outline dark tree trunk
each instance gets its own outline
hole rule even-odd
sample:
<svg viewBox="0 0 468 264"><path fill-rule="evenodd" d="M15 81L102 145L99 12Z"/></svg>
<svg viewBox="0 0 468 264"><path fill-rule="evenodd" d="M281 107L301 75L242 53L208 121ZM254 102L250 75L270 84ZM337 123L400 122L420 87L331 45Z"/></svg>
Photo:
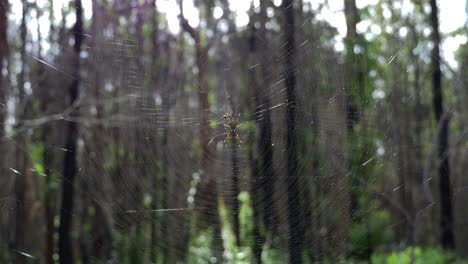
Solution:
<svg viewBox="0 0 468 264"><path fill-rule="evenodd" d="M17 209L15 227L15 250L27 253L33 255L37 254L36 250L40 244L38 236L36 225L38 220L36 217L37 212L36 205L36 186L33 180L31 171L27 169L30 165L27 153L27 133L19 133L15 135L15 150L16 160L15 167L18 172L15 176L15 188L16 202L21 205ZM22 18L20 28L20 42L21 40L20 52L21 70L18 79L18 98L15 111L16 128L21 129L26 113L26 104L25 91L26 77L28 70L26 58L27 32L27 25L28 5L27 1L22 1L23 8L22 11ZM15 263L27 263L27 259L20 254L16 254Z"/></svg>
<svg viewBox="0 0 468 264"><path fill-rule="evenodd" d="M44 124L41 131L40 140L44 147L43 153L42 153L44 173L46 175L45 179L44 202L44 217L46 228L45 234L46 238L45 255L45 263L50 264L54 263L53 257L55 245L54 238L54 234L55 230L54 226L55 208L55 203L51 183L51 168L53 159L50 147L50 142L51 138L49 135L51 132L52 126L49 124ZM50 93L42 77L38 84L40 92L40 111L42 115L47 116L48 114L48 106L50 98ZM43 76L45 73L44 65L42 63L38 65L38 76ZM42 60L41 53L38 53L38 58ZM54 31L50 31L52 36Z"/></svg>
<svg viewBox="0 0 468 264"><path fill-rule="evenodd" d="M357 41L357 37L356 26L359 21L359 16L355 0L345 0L344 4L347 29L347 33L345 41L346 45L346 81L348 84L348 88L346 92L347 129L352 139L354 134L354 127L359 119L359 114L357 102L357 91L359 83L357 81L358 76L356 55L354 53L354 47ZM351 194L350 217L356 217L356 213L358 205L355 191L357 184L353 176L351 179Z"/></svg>
<svg viewBox="0 0 468 264"><path fill-rule="evenodd" d="M96 52L96 56L94 56L95 66L92 78L92 90L95 102L97 124L93 127L92 134L92 143L95 147L93 153L93 159L99 164L105 164L106 141L104 127L102 123L105 117L105 111L102 97L103 79L102 68L104 64L101 55L102 43L100 33L105 27L104 21L105 17L102 8L97 1L93 1L92 4L93 13L91 30L93 35L93 41L92 45ZM93 205L95 212L92 225L93 231L93 243L94 257L102 261L110 259L113 248L112 236L113 224L111 206L107 206L110 201L109 196L111 193L111 188L108 176L103 166L99 165L94 168L95 174L94 178L96 191L101 200L93 199Z"/></svg>
<svg viewBox="0 0 468 264"><path fill-rule="evenodd" d="M51 176L51 172L50 167L52 163L52 158L49 151L50 151L48 147L46 147L43 154L44 172L46 176L46 188L44 198L46 230L46 241L45 260L47 264L53 264L54 262L53 257L55 244L54 241L54 232L55 230L53 221L55 214L55 204L52 196L51 187L50 189L51 184L50 180ZM46 129L51 127L45 124L41 137L41 142L45 145L47 145L48 140L47 133L50 131ZM45 105L45 100L42 104ZM47 111L42 111L43 114Z"/></svg>
<svg viewBox="0 0 468 264"><path fill-rule="evenodd" d="M17 102L18 108L15 115L17 129L22 126L23 113L25 74L25 62L26 40L26 16L28 12L27 1L23 0L22 3L22 17L20 27L20 37L21 43L20 49L21 71L18 77L18 95ZM15 165L16 170L19 172L15 177L15 195L19 204L26 204L26 177L24 168L26 164L26 158L24 154L25 142L24 134L15 135L16 146L15 153L16 158ZM26 242L27 238L26 235L28 228L28 219L27 206L17 208L14 242L14 247L21 251L27 252L31 253ZM15 262L18 263L27 263L22 255L16 255Z"/></svg>
<svg viewBox="0 0 468 264"><path fill-rule="evenodd" d="M285 0L283 3L283 9L285 20L284 28L285 40L285 48L284 52L285 66L285 77L287 101L286 115L287 135L287 144L286 148L287 154L287 168L288 174L286 179L288 198L288 216L289 238L289 245L290 263L302 263L302 248L303 232L301 224L302 222L302 214L300 198L298 175L297 143L296 126L296 100L295 96L296 82L296 57L295 34L294 0Z"/></svg>
<svg viewBox="0 0 468 264"><path fill-rule="evenodd" d="M151 19L152 32L151 36L152 40L151 53L152 59L151 69L153 73L151 79L155 89L157 89L157 81L156 77L159 72L157 62L160 58L160 54L158 36L158 13L156 0L152 2L151 8L153 12ZM157 243L158 235L158 228L157 221L152 220L151 223L150 258L150 263L157 263L157 257L158 251L156 247ZM154 171L155 172L151 177L151 182L153 191L152 194L152 200L151 204L153 209L157 209L159 204L158 199L158 194L161 190L158 190L158 175L160 171L156 168ZM154 212L150 214L153 219L157 219L157 214L158 213ZM168 174L160 174L165 178ZM164 126L164 134L167 134L166 129ZM156 151L152 152L156 155ZM163 120L166 121L167 119Z"/></svg>
<svg viewBox="0 0 468 264"><path fill-rule="evenodd" d="M221 237L221 226L218 205L218 184L216 178L209 172L210 168L210 157L213 151L209 143L210 130L209 123L209 116L210 110L208 98L208 84L206 76L208 61L208 53L209 47L202 43L200 31L192 27L184 17L182 0L179 2L181 11L180 20L181 28L193 39L195 47L195 62L198 70L197 75L197 79L200 119L200 144L202 149L200 166L203 174L202 177L206 179L205 183L201 183L200 193L211 192L209 200L205 198L206 206L202 206L208 221L213 228L213 255L217 258L222 259L223 244L218 241Z"/></svg>
<svg viewBox="0 0 468 264"><path fill-rule="evenodd" d="M191 36L195 43L195 49L196 65L198 70L197 77L198 94L199 98L201 122L200 123L200 142L202 150L201 161L201 167L204 169L208 167L209 158L211 154L211 150L209 142L209 128L208 119L209 113L208 90L208 84L206 78L206 70L208 59L208 48L204 45L202 43L200 32L189 25L188 21L182 16L181 21L182 29L186 32Z"/></svg>
<svg viewBox="0 0 468 264"><path fill-rule="evenodd" d="M259 173L258 166L258 160L254 157L253 150L253 136L249 139L249 143L250 143L248 156L250 168L251 176L251 191L250 193L252 201L253 215L253 233L254 239L252 247L253 255L254 253L255 263L259 264L262 263L262 257L263 238L261 234L261 226L260 228L261 221L259 203L259 193L261 189L258 178Z"/></svg>
<svg viewBox="0 0 468 264"><path fill-rule="evenodd" d="M4 63L3 63L7 53L7 45L8 47L7 38L7 18L8 4L8 0L0 0L0 71L3 70ZM3 74L0 74L0 140L2 140L4 135L5 113L6 113L5 109L6 91L6 86L3 81Z"/></svg>
<svg viewBox="0 0 468 264"><path fill-rule="evenodd" d="M250 193L252 202L253 216L253 233L254 239L252 249L255 259L255 263L259 264L262 263L261 254L262 256L263 238L261 232L261 214L262 196L261 175L259 169L258 159L254 155L254 149L255 133L249 133L248 144L248 156L250 171ZM258 62L256 61L257 47L257 31L254 25L254 15L251 15L249 24L251 31L249 39L249 47L250 65L254 65ZM255 97L258 97L259 86L258 81L257 66L249 70L249 89L254 92ZM255 106L250 100L249 105L250 110L253 114L255 111ZM251 117L255 118L255 114Z"/></svg>
<svg viewBox="0 0 468 264"><path fill-rule="evenodd" d="M0 72L2 72L4 65L4 60L7 56L7 49L8 45L7 38L7 24L8 0L0 0ZM2 154L5 149L4 141L4 137L6 114L6 94L7 86L4 81L3 74L0 74L0 151ZM10 231L7 225L3 225L7 220L9 218L8 214L4 213L0 217L0 236L0 240L7 241L11 243L9 235ZM6 249L0 249L0 261L8 261L8 255ZM0 159L0 167L3 167L6 159L3 155ZM5 193L9 192L4 186L0 187L0 192Z"/></svg>
<svg viewBox="0 0 468 264"><path fill-rule="evenodd" d="M432 51L433 97L434 112L439 129L438 134L438 145L439 187L441 203L441 210L440 225L441 237L440 237L442 246L447 249L453 249L455 246L453 228L452 189L451 190L449 157L448 148L449 150L448 141L449 135L448 126L449 120L443 108L442 79L440 60L440 40L438 13L438 9L436 0L430 0L431 10L431 19L433 43L434 47Z"/></svg>
<svg viewBox="0 0 468 264"><path fill-rule="evenodd" d="M240 193L239 171L238 156L238 147L240 143L236 141L237 132L231 129L229 133L231 138L231 156L232 178L232 198L231 196L232 204L233 230L236 240L236 244L239 248L241 244L240 237L239 206L239 202L238 197ZM236 118L235 114L232 118Z"/></svg>
<svg viewBox="0 0 468 264"><path fill-rule="evenodd" d="M59 258L61 264L69 264L74 263L72 252L72 239L71 234L74 192L74 181L77 169L77 154L78 124L70 120L66 126L66 142L62 186L62 202L60 214L59 239ZM79 75L80 69L80 56L83 33L83 13L81 0L75 0L74 4L76 15L76 21L73 29L74 43L73 49L75 54L73 55L74 79L69 88L69 105L72 107L78 98L80 79ZM73 113L74 117L79 114L76 109Z"/></svg>
<svg viewBox="0 0 468 264"><path fill-rule="evenodd" d="M169 196L170 192L169 185L169 169L168 171L169 153L168 138L169 134L168 127L164 126L162 138L162 167L161 172L162 180L161 185L161 190L167 194L162 193L162 208L169 208ZM169 234L169 218L167 214L162 214L161 231L161 239L165 239L165 242L159 242L161 245L162 255L164 263L166 263L169 261L170 253L170 248L172 240ZM167 91L163 91L163 103L164 109L169 109L168 106L168 98ZM167 123L169 119L169 110L165 110L164 115L163 122Z"/></svg>
<svg viewBox="0 0 468 264"><path fill-rule="evenodd" d="M258 144L260 159L260 173L261 185L263 188L262 204L264 208L264 220L266 230L277 231L277 216L276 205L274 200L275 186L275 172L273 164L272 129L270 110L270 101L267 88L269 88L269 79L270 75L268 57L272 54L268 54L267 33L266 25L267 21L267 14L266 12L268 0L260 0L260 12L259 16L260 22L260 29L258 33L258 37L261 41L258 42L260 55L260 61L262 85L258 85L258 90L256 95L257 113L257 118L259 129L259 140Z"/></svg>

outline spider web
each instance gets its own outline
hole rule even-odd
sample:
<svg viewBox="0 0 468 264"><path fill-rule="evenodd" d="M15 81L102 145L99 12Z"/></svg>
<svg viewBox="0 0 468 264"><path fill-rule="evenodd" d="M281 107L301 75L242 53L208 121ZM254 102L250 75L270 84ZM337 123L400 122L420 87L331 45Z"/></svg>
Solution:
<svg viewBox="0 0 468 264"><path fill-rule="evenodd" d="M232 219L230 212L232 205L232 175L235 168L239 174L239 187L243 197L239 206L251 218L256 197L272 194L272 204L262 204L262 214L274 211L276 231L264 231L264 249L271 248L276 251L264 251L264 258L283 263L287 261L288 211L286 184L287 171L286 142L287 129L285 112L288 105L286 98L284 62L290 58L284 54L282 35L272 37L270 50L275 55L263 62L257 55L247 59L235 59L236 51L227 44L220 45L228 50L226 58L216 59L216 51L208 57L211 65L207 70L209 77L210 106L208 120L210 153L207 158L209 168L206 172L199 162L202 158L199 132L203 129L200 117L194 56L190 46L182 53L172 48L180 43L181 34L161 41L172 53L160 52L157 58L148 57L145 43L109 35L85 36L85 48L82 55L81 94L76 107L80 112L79 118L73 119L67 109L41 119L25 121L25 126L34 126L55 120L66 119L80 124L79 169L75 190L82 204L76 204L75 216L83 215L89 203L96 203L111 220L110 226L115 234L138 234L144 242L137 245L137 250L143 257L154 253L147 242L151 240L151 226L155 224L158 235L169 235L153 242L156 253L196 259L200 263L225 261L234 263L247 262L254 256L248 244L234 250L228 242L233 240ZM333 43L319 43L314 35L297 35L297 55L294 73L297 79L296 95L298 171L297 176L302 187L298 197L305 203L293 210L303 213L305 219L303 249L316 256L330 256L324 247L345 248L350 244L343 232L375 211L381 210L384 203L391 202L401 187L396 180L382 180L397 169L398 150L386 147L391 131L384 129L393 116L383 112L384 120L376 118L384 109L376 98L372 98L365 115L359 120L362 131L350 139L347 134L345 100L348 87L346 71L343 59L333 48ZM273 174L274 183L261 182L259 188L252 189L252 178L259 176L251 174L250 146L257 161L266 147L259 138L259 125L267 112L271 118L273 162L264 172ZM372 171L372 178L361 178L351 172L349 144L364 142L368 137L377 139L363 156L361 166ZM380 198L359 202L367 207L359 210L361 215L350 215L349 185L352 180L356 180L362 191ZM59 71L64 79L73 79L64 57L53 62L31 56L32 60L48 66L51 76ZM249 81L241 78L261 67L266 67L268 74L259 93L255 95ZM225 115L239 113L239 123L234 127L241 141L231 146L225 141L227 133ZM213 244L223 245L223 259L201 250L208 240ZM375 227L391 232L410 218L404 216ZM418 213L425 214L434 210L437 199L425 203ZM203 214L219 221L219 231L214 230L213 223L201 220ZM326 27L309 17L302 26ZM93 240L93 235L79 229L80 239ZM124 247L125 238L117 237L114 247ZM242 221L241 226L251 232L251 225ZM96 101L95 86L99 87L100 101ZM97 117L97 105L104 113L103 117ZM270 104L255 104L258 97ZM395 58L390 57L387 63L391 64ZM219 208L212 208L214 200ZM264 229L274 228L263 224ZM228 102L228 96L232 97L232 103ZM237 161L233 165L233 154ZM97 147L96 141L103 140Z"/></svg>
<svg viewBox="0 0 468 264"><path fill-rule="evenodd" d="M263 209L276 211L275 220L278 229L274 235L265 234L265 246L286 253L288 232L286 180L287 175L286 140L287 131L285 115L287 104L284 72L283 67L285 59L280 46L274 57L266 62L269 74L266 80L268 84L257 96L269 101L269 108L264 104L256 105L252 114L240 111L239 126L236 130L242 141L234 154L229 142L225 142L227 135L225 114L232 114L233 109L247 108L241 104L241 94L248 84L237 81L235 86L224 84L228 78L262 66L258 58L251 64L244 65L235 60L225 62L220 66L225 73L216 79L210 89L218 98L210 107L210 145L212 149L208 155L209 171L204 172L200 164L201 152L196 150L201 127L196 87L196 75L192 74L193 63L176 62L159 72L151 72L151 65L137 54L139 43L135 40L108 40L108 35L94 47L87 47L90 71L81 100L84 105L95 105L91 97L92 77L98 67L102 85L110 90L104 102L106 109L106 118L95 122L104 124L106 138L118 132L128 142L122 143L125 148L141 154L124 161L115 158L119 168L113 175L100 167L105 165L94 154L93 142L84 142L82 158L83 166L79 173L90 199L96 201L102 207L113 213L114 228L128 232L127 228L138 226L146 228L152 223L160 227L166 226L170 235L167 239L158 240L156 247L159 251L167 251L171 254L183 256L186 252L179 251L185 247L176 244L186 239L209 239L224 246L223 261L238 261L252 258L252 251L244 245L234 257L227 241L232 240L232 217L230 213L232 189L232 156L236 155L240 181L240 191L256 197L272 194L272 204ZM328 239L330 244L341 247L347 241L333 241L347 207L339 196L341 190L346 190L339 178L350 178L350 173L344 159L347 155L345 111L343 107L345 94L344 66L337 61L328 62L325 53L331 54L331 47L313 47L308 44L309 38L298 39L298 50L299 58L295 70L297 81L297 135L300 166L297 173L301 183L318 189L297 194L299 198L310 201L311 205L292 210L318 215L330 208L336 208L321 223L307 227L304 248L312 248L323 239ZM260 150L266 149L258 139L259 135L257 124L264 118L267 111L271 117L273 164L264 171L273 175L274 183L262 182L275 190L267 194L264 185L252 192L252 176L247 155L249 144ZM203 234L208 225L196 217L201 211L213 218L222 216L211 204L219 199L223 200L225 217L230 221L221 224L221 233ZM96 169L112 180L111 194L105 199L96 188ZM305 70L310 57L320 62L329 72L314 72L311 77ZM195 248L189 248L188 259L192 253L200 263L219 259L210 255L204 256ZM161 146L163 135L167 132L167 161L156 149ZM85 124L94 118L80 111L85 128L82 132L84 138L89 137ZM301 83L320 82L326 89L305 88ZM150 202L155 191L160 200L166 200L166 204ZM320 140L310 140L309 131L317 131ZM150 248L146 245L138 250L144 255L148 254ZM376 128L370 117L365 120L366 126ZM167 175L161 175L161 162L165 162ZM232 96L236 102L232 107L225 96ZM314 168L319 158L329 161ZM209 185L205 178L215 179L215 185ZM142 139L148 144L131 143ZM248 101L255 101L255 96L248 95ZM371 154L368 159L371 163L376 154ZM312 235L317 232L323 232L318 238ZM162 189L165 176L167 189ZM225 93L226 87L236 88ZM109 104L114 105L115 111L110 110ZM248 142L252 134L255 142ZM283 45L280 35L276 40ZM322 201L314 202L320 196ZM279 262L288 260L283 257Z"/></svg>

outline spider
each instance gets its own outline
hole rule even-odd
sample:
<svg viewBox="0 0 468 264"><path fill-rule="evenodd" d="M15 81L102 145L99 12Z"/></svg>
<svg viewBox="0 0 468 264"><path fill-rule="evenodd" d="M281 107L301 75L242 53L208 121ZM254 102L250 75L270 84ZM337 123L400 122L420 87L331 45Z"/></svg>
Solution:
<svg viewBox="0 0 468 264"><path fill-rule="evenodd" d="M228 113L224 113L223 117L226 121L227 122L223 125L226 127L227 133L226 137L224 141L226 143L232 142L238 144L239 146L242 142L237 131L237 128L242 125L240 124L239 123L240 113L238 114L236 118L234 118L232 114Z"/></svg>

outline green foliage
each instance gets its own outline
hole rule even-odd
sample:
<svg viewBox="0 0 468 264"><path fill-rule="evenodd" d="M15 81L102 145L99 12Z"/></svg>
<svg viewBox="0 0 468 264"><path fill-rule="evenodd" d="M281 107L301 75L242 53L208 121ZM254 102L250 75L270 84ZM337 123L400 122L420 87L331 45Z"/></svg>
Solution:
<svg viewBox="0 0 468 264"><path fill-rule="evenodd" d="M431 248L423 249L419 247L411 247L399 252L383 253L375 254L372 258L373 263L382 264L433 264L456 263L466 263L466 260L459 259L453 254L442 250L437 248Z"/></svg>
<svg viewBox="0 0 468 264"><path fill-rule="evenodd" d="M216 95L213 91L209 91L208 94L208 101L209 105L216 105Z"/></svg>
<svg viewBox="0 0 468 264"><path fill-rule="evenodd" d="M241 242L248 247L252 247L254 242L253 231L253 210L251 206L251 202L250 195L246 192L241 192L238 198L240 202L240 210L239 214L240 228Z"/></svg>
<svg viewBox="0 0 468 264"><path fill-rule="evenodd" d="M210 259L212 258L211 253L211 247L213 235L212 229L209 229L202 232L194 238L192 240L190 245L189 252L187 260L187 263L191 264L202 263L210 263Z"/></svg>
<svg viewBox="0 0 468 264"><path fill-rule="evenodd" d="M385 210L380 209L374 211L367 217L365 221L357 222L352 225L351 232L352 255L358 258L365 258L366 251L371 244L373 248L377 248L383 244L391 239L392 235L391 229L387 228L390 224L390 214Z"/></svg>
<svg viewBox="0 0 468 264"><path fill-rule="evenodd" d="M289 259L287 253L283 251L273 248L268 245L265 245L263 249L262 256L262 263L269 263L274 264L287 263Z"/></svg>
<svg viewBox="0 0 468 264"><path fill-rule="evenodd" d="M217 125L217 120L215 119L211 119L210 118L209 123L210 128L215 129L216 129Z"/></svg>
<svg viewBox="0 0 468 264"><path fill-rule="evenodd" d="M117 243L117 249L119 256L120 263L129 263L127 264L136 263L145 263L145 259L146 255L144 253L145 249L147 249L147 245L145 239L144 230L138 230L130 234L120 234L116 237L118 242Z"/></svg>
<svg viewBox="0 0 468 264"><path fill-rule="evenodd" d="M256 125L254 121L250 121L242 120L242 114L241 117L239 120L240 125L238 126L239 130L247 132L250 131L255 131Z"/></svg>
<svg viewBox="0 0 468 264"><path fill-rule="evenodd" d="M44 146L41 144L31 144L30 147L30 155L34 170L38 173L42 175L45 175L44 162L43 158L44 150Z"/></svg>
<svg viewBox="0 0 468 264"><path fill-rule="evenodd" d="M219 200L219 211L221 223L221 229L223 245L225 250L224 254L224 260L229 263L251 263L251 255L250 244L246 241L251 241L252 237L252 210L250 207L250 199L247 193L244 192L239 195L239 199L241 204L240 213L241 235L241 240L244 244L239 248L237 247L235 237L232 228L229 212L221 198ZM211 263L216 260L212 255L213 231L211 228L201 232L192 239L189 250L189 255L187 259L187 263ZM221 263L218 259L216 263Z"/></svg>
<svg viewBox="0 0 468 264"><path fill-rule="evenodd" d="M227 208L225 206L224 201L220 198L218 203L219 205L219 211L221 219L222 233L223 243L224 247L227 252L224 254L228 262L235 263L250 263L250 259L251 255L250 248L242 245L240 248L237 248L234 234L232 230L230 219ZM241 233L245 233L245 231L241 231ZM246 211L245 206L244 207L244 211Z"/></svg>

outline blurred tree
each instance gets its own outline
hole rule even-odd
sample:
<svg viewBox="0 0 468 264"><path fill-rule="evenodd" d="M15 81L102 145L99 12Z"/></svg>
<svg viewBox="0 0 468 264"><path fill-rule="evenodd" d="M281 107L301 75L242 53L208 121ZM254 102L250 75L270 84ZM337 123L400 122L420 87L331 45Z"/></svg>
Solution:
<svg viewBox="0 0 468 264"><path fill-rule="evenodd" d="M262 249L264 242L264 235L262 235L262 194L262 174L260 174L259 163L258 157L255 154L255 133L252 131L248 136L247 142L248 146L248 154L250 178L250 194L252 198L253 220L253 245L251 245L255 260L255 263L259 264L262 263ZM250 119L256 119L256 113L255 109L258 104L259 98L259 76L260 78L259 68L261 65L248 70L248 85L250 93L248 95L249 97L253 96L256 98L255 103L251 100L248 105L248 108L251 115ZM257 17L255 12L251 12L249 20L248 42L249 52L249 65L256 65L258 61L258 30L254 25ZM251 10L253 11L252 5Z"/></svg>
<svg viewBox="0 0 468 264"><path fill-rule="evenodd" d="M208 96L209 89L207 79L207 69L209 61L209 57L208 52L210 47L205 35L201 32L201 28L196 29L189 24L188 20L184 17L183 0L180 0L179 4L180 8L180 23L182 30L188 34L194 42L195 50L195 62L197 70L197 91L199 103L200 125L200 145L201 149L200 166L205 183L202 182L200 193L211 193L210 198L206 199L207 207L202 209L207 213L206 218L213 228L214 232L213 250L213 254L216 259L222 259L222 245L215 241L221 237L221 226L219 217L218 198L218 181L211 171L210 157L213 153L212 147L209 143L210 131L209 121L210 107ZM211 12L206 12L207 26L211 26ZM205 11L211 11L211 6L208 1Z"/></svg>
<svg viewBox="0 0 468 264"><path fill-rule="evenodd" d="M287 153L287 175L286 179L288 199L288 217L289 239L289 262L297 264L302 262L303 237L302 216L303 215L300 198L300 191L298 177L297 138L296 123L296 75L297 71L296 58L296 51L295 34L296 30L295 21L295 10L293 0L283 0L285 42L284 49L286 97L287 102L286 113L287 141L286 149Z"/></svg>
<svg viewBox="0 0 468 264"><path fill-rule="evenodd" d="M91 27L92 41L91 45L96 52L94 59L94 63L95 67L91 78L92 91L94 99L95 118L97 122L92 131L92 144L94 148L90 155L93 155L93 159L98 161L105 162L107 155L107 139L105 136L105 129L103 123L105 119L105 104L103 99L104 93L104 79L102 66L104 61L102 50L106 47L103 47L103 36L98 33L106 27L106 17L103 8L97 0L92 1L93 14ZM94 177L94 186L100 199L94 199L93 204L95 215L93 218L93 250L94 248L93 256L103 260L110 259L113 249L113 214L109 205L111 201L109 196L112 192L112 187L108 175L103 166L95 166Z"/></svg>
<svg viewBox="0 0 468 264"><path fill-rule="evenodd" d="M433 46L431 60L432 67L433 97L434 111L437 123L438 154L439 186L441 205L440 226L441 238L441 244L444 248L451 249L455 248L454 233L454 227L452 203L453 198L450 177L449 151L449 113L444 111L444 105L442 89L442 74L441 69L440 44L441 40L440 36L439 27L438 8L436 0L430 0L431 10L430 19L431 21Z"/></svg>
<svg viewBox="0 0 468 264"><path fill-rule="evenodd" d="M8 4L8 0L2 0L0 3L0 70L3 70L5 58L7 57L8 48L7 35L7 18ZM5 109L6 103L6 86L4 82L3 74L0 74L0 126L1 124L0 131L0 138L3 142L4 132L6 108ZM2 147L3 143L1 146Z"/></svg>
<svg viewBox="0 0 468 264"><path fill-rule="evenodd" d="M269 19L267 15L267 9L272 2L269 0L260 0L258 19L258 31L256 32L259 55L260 81L261 84L257 86L258 90L255 95L256 109L264 109L264 111L256 111L257 116L256 118L259 132L258 143L257 142L260 163L259 172L260 185L262 186L261 202L263 206L264 223L266 230L277 233L278 223L274 219L278 219L277 206L275 199L275 193L276 173L273 165L274 163L273 158L274 154L273 149L273 144L271 108L271 100L268 95L272 77L272 71L270 63L270 58L272 51L269 45L269 41L272 37L268 34L267 23Z"/></svg>
<svg viewBox="0 0 468 264"><path fill-rule="evenodd" d="M60 214L59 239L59 258L61 264L70 264L75 263L75 258L72 249L72 232L71 232L73 216L74 192L74 182L77 171L77 151L78 129L78 123L75 121L68 121L65 132L66 134L65 153L62 184L62 200ZM73 73L73 79L68 91L69 95L69 105L73 110L71 115L74 119L79 115L76 103L79 95L80 79L80 54L82 46L83 36L83 10L81 0L74 0L74 4L76 20L72 31L74 40L73 48L74 54L72 59Z"/></svg>
<svg viewBox="0 0 468 264"><path fill-rule="evenodd" d="M15 166L16 170L15 181L15 189L16 201L22 205L17 208L16 215L14 249L20 252L26 252L32 255L38 255L41 250L42 242L33 243L39 241L40 235L39 231L35 226L39 220L40 208L37 198L37 182L33 180L33 174L30 169L31 164L28 151L28 134L22 131L23 122L26 117L28 107L30 104L25 92L26 88L27 78L29 78L30 69L26 57L27 35L27 22L29 15L29 3L25 0L22 3L22 14L20 28L20 45L19 50L21 67L18 75L17 90L17 97L15 113L15 127L18 131L14 137L15 145L15 155L16 159ZM15 254L16 263L27 263L27 257L20 254Z"/></svg>

